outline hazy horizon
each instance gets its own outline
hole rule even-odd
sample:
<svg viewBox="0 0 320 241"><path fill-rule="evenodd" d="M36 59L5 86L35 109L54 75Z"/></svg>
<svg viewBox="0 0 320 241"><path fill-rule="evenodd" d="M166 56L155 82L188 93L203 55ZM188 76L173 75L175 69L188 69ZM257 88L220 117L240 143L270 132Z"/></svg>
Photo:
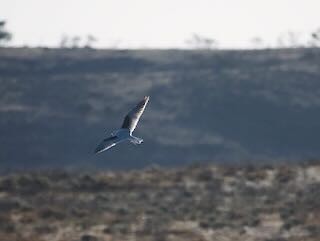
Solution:
<svg viewBox="0 0 320 241"><path fill-rule="evenodd" d="M81 39L78 44L83 46L88 35L94 36L98 40L92 46L99 48L190 48L188 42L194 34L216 40L219 48L249 48L262 46L267 47L273 47L279 44L279 37L288 40L286 36L289 32L294 32L297 44L307 43L310 33L320 27L320 19L318 11L320 3L314 0L309 0L302 2L297 0L263 1L246 0L236 1L229 0L225 1L219 0L211 1L207 0L193 1L170 1L166 0L158 1L116 1L112 0L108 1L95 0L91 1L77 1L73 0L67 1L30 0L21 2L16 0L1 0L2 6L0 12L1 19L7 20L7 29L13 33L14 37L8 46L22 46L26 45L32 47L39 46L58 47L61 43L63 37L71 39L77 36ZM253 38L259 38L263 41L254 41Z"/></svg>

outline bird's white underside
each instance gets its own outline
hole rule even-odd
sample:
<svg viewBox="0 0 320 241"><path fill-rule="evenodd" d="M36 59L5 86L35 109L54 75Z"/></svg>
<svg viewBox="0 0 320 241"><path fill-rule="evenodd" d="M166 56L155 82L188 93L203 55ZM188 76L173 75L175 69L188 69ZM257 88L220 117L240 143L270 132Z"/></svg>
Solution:
<svg viewBox="0 0 320 241"><path fill-rule="evenodd" d="M113 139L111 143L106 142L104 145L102 141L102 143L101 144L106 146L95 153L99 153L105 151L118 144L125 141L129 141L134 144L137 145L141 144L143 141L143 139L134 136L126 129L120 129L113 132L112 131L111 136L117 137L115 138L117 139Z"/></svg>

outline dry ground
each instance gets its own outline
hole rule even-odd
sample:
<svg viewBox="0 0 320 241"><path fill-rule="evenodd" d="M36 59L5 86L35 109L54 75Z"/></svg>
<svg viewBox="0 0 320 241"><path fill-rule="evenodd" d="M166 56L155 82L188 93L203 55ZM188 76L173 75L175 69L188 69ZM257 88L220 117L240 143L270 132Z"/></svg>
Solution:
<svg viewBox="0 0 320 241"><path fill-rule="evenodd" d="M320 240L320 163L315 162L302 165L252 167L232 167L208 165L195 165L183 168L165 169L154 167L139 171L114 172L110 171L86 172L44 171L3 175L0 179L0 241L62 241L155 240L159 241L170 240L174 241L185 240L227 240L296 241L300 240L309 241Z"/></svg>

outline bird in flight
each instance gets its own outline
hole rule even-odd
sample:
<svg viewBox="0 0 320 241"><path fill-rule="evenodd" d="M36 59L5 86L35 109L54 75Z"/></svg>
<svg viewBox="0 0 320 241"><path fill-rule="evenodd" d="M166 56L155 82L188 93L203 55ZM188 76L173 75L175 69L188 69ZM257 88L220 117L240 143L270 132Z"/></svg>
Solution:
<svg viewBox="0 0 320 241"><path fill-rule="evenodd" d="M139 144L143 143L143 139L133 136L132 133L135 129L140 118L144 111L147 104L149 100L149 96L146 96L126 115L122 125L121 128L111 133L111 136L110 136L106 138L99 144L95 150L95 153L100 153L107 150L121 142L125 141L129 141L134 144Z"/></svg>

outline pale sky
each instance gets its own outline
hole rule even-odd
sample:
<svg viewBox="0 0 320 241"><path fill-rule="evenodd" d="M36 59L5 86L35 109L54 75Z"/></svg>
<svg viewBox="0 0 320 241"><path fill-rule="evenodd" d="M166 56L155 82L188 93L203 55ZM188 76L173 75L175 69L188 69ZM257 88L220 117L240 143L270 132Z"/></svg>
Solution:
<svg viewBox="0 0 320 241"><path fill-rule="evenodd" d="M276 44L279 36L284 36L289 31L295 32L299 41L305 42L311 32L320 27L320 0L172 0L0 0L0 19L7 20L7 27L14 35L11 45L46 46L57 47L64 35L71 37L76 36L85 37L90 33L99 40L94 46L98 47L139 48L145 47L152 48L182 48L187 46L186 42L194 33L217 40L221 48L245 48L251 46L253 37L259 37L263 39L265 44L272 47Z"/></svg>

